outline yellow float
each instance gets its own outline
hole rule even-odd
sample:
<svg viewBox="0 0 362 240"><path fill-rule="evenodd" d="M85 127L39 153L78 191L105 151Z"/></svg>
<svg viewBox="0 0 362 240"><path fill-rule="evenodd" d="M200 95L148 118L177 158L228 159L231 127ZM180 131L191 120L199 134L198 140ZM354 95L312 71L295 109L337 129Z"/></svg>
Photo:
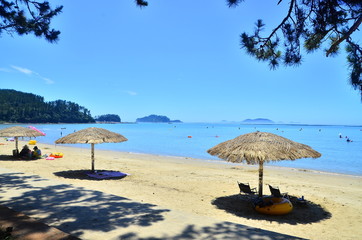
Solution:
<svg viewBox="0 0 362 240"><path fill-rule="evenodd" d="M52 157L57 158L62 158L63 157L63 153L58 152L56 153L52 153L48 156Z"/></svg>
<svg viewBox="0 0 362 240"><path fill-rule="evenodd" d="M29 140L28 145L36 145L37 141L35 140Z"/></svg>
<svg viewBox="0 0 362 240"><path fill-rule="evenodd" d="M285 198L281 198L268 196L269 197L264 197L256 204L255 209L257 212L270 215L283 215L288 213L292 211L293 207L293 206L289 200Z"/></svg>

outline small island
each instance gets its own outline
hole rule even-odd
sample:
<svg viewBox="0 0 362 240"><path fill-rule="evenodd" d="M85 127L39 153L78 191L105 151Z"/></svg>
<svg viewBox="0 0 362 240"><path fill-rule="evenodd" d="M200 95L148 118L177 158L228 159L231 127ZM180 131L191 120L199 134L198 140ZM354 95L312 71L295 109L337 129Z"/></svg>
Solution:
<svg viewBox="0 0 362 240"><path fill-rule="evenodd" d="M273 121L269 119L261 118L258 118L254 119L246 119L243 121L241 122L244 124L274 124L274 121Z"/></svg>
<svg viewBox="0 0 362 240"><path fill-rule="evenodd" d="M97 116L95 117L95 121L100 123L120 123L121 121L121 117L120 119L119 115L115 114L105 114L103 115Z"/></svg>
<svg viewBox="0 0 362 240"><path fill-rule="evenodd" d="M145 116L147 117L138 118L137 117L136 122L141 122L158 123L182 123L182 121L178 120L170 120L168 117L159 115L151 114L153 115Z"/></svg>

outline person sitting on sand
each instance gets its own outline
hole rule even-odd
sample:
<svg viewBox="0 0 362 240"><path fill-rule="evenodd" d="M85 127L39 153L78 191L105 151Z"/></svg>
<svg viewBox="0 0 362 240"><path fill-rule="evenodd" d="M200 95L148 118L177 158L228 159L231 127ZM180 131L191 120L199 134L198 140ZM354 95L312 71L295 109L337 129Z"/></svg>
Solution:
<svg viewBox="0 0 362 240"><path fill-rule="evenodd" d="M27 145L24 145L22 149L19 154L19 157L22 159L30 159L32 153L31 152L31 151Z"/></svg>
<svg viewBox="0 0 362 240"><path fill-rule="evenodd" d="M37 148L39 147L36 146L32 149L35 151L32 151L32 158L35 159L41 158L41 150Z"/></svg>

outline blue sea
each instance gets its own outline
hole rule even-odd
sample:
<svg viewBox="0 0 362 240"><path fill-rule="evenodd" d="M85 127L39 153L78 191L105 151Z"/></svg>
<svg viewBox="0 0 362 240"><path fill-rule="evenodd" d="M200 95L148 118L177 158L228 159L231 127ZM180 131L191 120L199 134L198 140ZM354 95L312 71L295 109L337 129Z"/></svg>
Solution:
<svg viewBox="0 0 362 240"><path fill-rule="evenodd" d="M218 158L210 155L206 152L208 149L220 143L231 139L243 134L258 131L263 131L273 133L310 146L322 154L322 157L315 159L300 159L293 161L282 161L274 163L268 163L268 165L306 169L330 172L362 176L362 126L353 126L309 125L246 125L234 123L176 123L172 124L158 123L138 123L136 124L34 124L20 125L26 127L30 125L46 133L46 137L38 137L36 140L40 143L54 144L55 140L61 137L79 130L90 127L97 127L104 128L119 133L128 138L128 141L120 143L111 143L97 144L96 149L112 150L116 151L163 155L196 158L208 160L219 160ZM89 144L70 144L70 146L90 148ZM5 125L0 125L0 129L14 125ZM345 137L349 137L353 142L347 142ZM341 134L343 138L338 137Z"/></svg>

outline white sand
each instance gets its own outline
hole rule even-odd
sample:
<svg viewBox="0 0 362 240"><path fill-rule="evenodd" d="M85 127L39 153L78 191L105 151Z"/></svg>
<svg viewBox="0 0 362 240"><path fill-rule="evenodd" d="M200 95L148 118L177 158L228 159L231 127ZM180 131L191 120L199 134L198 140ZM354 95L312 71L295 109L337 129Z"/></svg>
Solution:
<svg viewBox="0 0 362 240"><path fill-rule="evenodd" d="M264 194L269 194L268 184L279 186L282 192L287 192L291 195L299 197L303 195L310 203L306 206L296 206L291 214L284 216L267 216L259 214L244 204L238 205L239 191L236 181L249 182L252 187L258 187L258 167L239 164L227 164L222 161L218 162L186 158L180 158L140 154L133 154L109 151L96 150L96 169L116 170L131 174L122 180L109 180L97 181L88 179L70 178L69 174L75 170L90 169L91 165L90 154L90 149L76 148L42 144L37 145L44 153L57 152L64 152L64 157L51 161L43 159L32 161L14 161L4 155L11 153L15 143L0 141L0 154L1 168L33 175L78 187L99 191L106 194L110 194L129 199L135 202L153 204L160 208L169 210L174 216L195 216L199 222L208 222L212 219L221 222L226 221L309 239L356 239L362 237L362 178L358 176L352 176L295 169L271 167L267 165L264 168ZM167 233L163 225L154 224L152 231L160 233ZM133 227L132 231L141 235L141 228ZM102 231L101 236L106 240L108 231ZM2 191L2 195L11 199L10 193ZM90 232L85 232L80 237L89 236ZM25 145L21 141L18 146ZM73 228L70 233L77 232ZM224 210L219 208L228 208Z"/></svg>

